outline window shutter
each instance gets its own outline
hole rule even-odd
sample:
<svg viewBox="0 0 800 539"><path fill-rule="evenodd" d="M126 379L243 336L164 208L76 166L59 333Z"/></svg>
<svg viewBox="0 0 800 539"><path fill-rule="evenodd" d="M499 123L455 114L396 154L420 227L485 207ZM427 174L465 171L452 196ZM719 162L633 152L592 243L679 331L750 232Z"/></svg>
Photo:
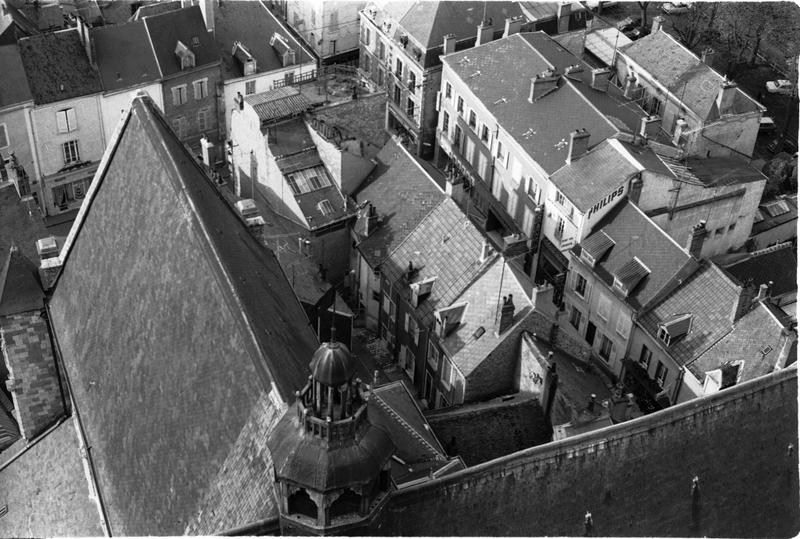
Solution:
<svg viewBox="0 0 800 539"><path fill-rule="evenodd" d="M194 94L194 98L198 101L201 97L200 85L200 81L195 81L193 82Z"/></svg>
<svg viewBox="0 0 800 539"><path fill-rule="evenodd" d="M409 331L409 327L410 315L407 313L405 317L404 327L404 331L407 332Z"/></svg>
<svg viewBox="0 0 800 539"><path fill-rule="evenodd" d="M67 127L69 131L75 130L77 128L77 124L75 114L75 110L72 108L66 110L67 122Z"/></svg>
<svg viewBox="0 0 800 539"><path fill-rule="evenodd" d="M57 117L58 133L64 133L68 131L67 122L67 118L66 111L57 111Z"/></svg>
<svg viewBox="0 0 800 539"><path fill-rule="evenodd" d="M173 105L179 105L180 103L180 89L176 87L177 88L172 88L172 93Z"/></svg>

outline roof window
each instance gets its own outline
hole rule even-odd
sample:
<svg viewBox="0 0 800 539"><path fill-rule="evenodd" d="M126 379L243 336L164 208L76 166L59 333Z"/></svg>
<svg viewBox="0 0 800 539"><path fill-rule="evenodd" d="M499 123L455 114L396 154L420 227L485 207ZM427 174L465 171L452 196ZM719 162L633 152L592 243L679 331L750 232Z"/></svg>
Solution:
<svg viewBox="0 0 800 539"><path fill-rule="evenodd" d="M195 54L185 45L180 41L178 41L174 52L180 61L181 69L191 68L195 67Z"/></svg>
<svg viewBox="0 0 800 539"><path fill-rule="evenodd" d="M324 216L328 216L334 213L334 209L331 203L328 199L324 199L317 204L318 209Z"/></svg>
<svg viewBox="0 0 800 539"><path fill-rule="evenodd" d="M677 315L671 319L659 325L658 330L658 337L666 346L670 346L687 335L691 331L693 316L690 312L685 314Z"/></svg>

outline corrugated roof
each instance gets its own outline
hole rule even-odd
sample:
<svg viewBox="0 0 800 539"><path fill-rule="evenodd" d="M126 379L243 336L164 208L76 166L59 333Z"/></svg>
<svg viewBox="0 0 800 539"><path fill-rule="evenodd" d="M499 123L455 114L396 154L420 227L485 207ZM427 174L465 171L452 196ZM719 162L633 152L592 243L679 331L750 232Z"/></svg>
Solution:
<svg viewBox="0 0 800 539"><path fill-rule="evenodd" d="M251 105L258 115L262 122L266 122L297 115L302 113L309 109L311 105L309 100L296 88L291 86L287 86L281 88L245 97L245 102Z"/></svg>
<svg viewBox="0 0 800 539"><path fill-rule="evenodd" d="M587 32L585 36L584 46L586 50L591 53L604 63L606 66L610 66L615 55L619 48L631 43L633 41L615 28L604 28Z"/></svg>
<svg viewBox="0 0 800 539"><path fill-rule="evenodd" d="M589 236L581 244L581 248L587 251L597 262L615 243L603 230Z"/></svg>

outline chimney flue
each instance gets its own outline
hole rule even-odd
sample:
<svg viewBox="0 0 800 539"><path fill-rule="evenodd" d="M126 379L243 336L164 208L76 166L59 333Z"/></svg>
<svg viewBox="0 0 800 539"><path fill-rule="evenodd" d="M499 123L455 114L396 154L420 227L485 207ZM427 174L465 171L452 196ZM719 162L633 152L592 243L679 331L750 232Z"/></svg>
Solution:
<svg viewBox="0 0 800 539"><path fill-rule="evenodd" d="M557 89L559 76L552 70L548 70L539 74L531 79L531 86L528 101L532 103L543 97L553 91Z"/></svg>
<svg viewBox="0 0 800 539"><path fill-rule="evenodd" d="M585 129L582 128L570 133L570 137L569 150L567 156L566 161L567 165L587 152L588 150L590 135Z"/></svg>
<svg viewBox="0 0 800 539"><path fill-rule="evenodd" d="M506 18L505 22L505 26L503 36L504 38L514 34L520 32L523 22L523 16L517 16L519 17Z"/></svg>
<svg viewBox="0 0 800 539"><path fill-rule="evenodd" d="M493 29L488 20L484 20L477 27L477 38L475 46L479 46L486 43L492 41L493 35Z"/></svg>
<svg viewBox="0 0 800 539"><path fill-rule="evenodd" d="M515 306L513 303L513 295L509 294L508 296L503 298L503 303L501 307L500 321L498 330L498 334L502 334L513 325L513 321Z"/></svg>
<svg viewBox="0 0 800 539"><path fill-rule="evenodd" d="M443 54L446 55L455 52L456 39L456 35L451 33L452 34L447 34L443 36Z"/></svg>
<svg viewBox="0 0 800 539"><path fill-rule="evenodd" d="M690 255L698 259L700 258L706 234L706 220L701 220L698 224L693 227L688 240L687 249Z"/></svg>

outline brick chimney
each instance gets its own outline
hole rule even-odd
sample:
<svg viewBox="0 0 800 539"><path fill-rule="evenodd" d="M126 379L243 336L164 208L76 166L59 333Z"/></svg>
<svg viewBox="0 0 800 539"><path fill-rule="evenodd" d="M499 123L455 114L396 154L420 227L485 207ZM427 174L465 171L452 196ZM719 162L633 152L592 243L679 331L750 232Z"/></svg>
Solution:
<svg viewBox="0 0 800 539"><path fill-rule="evenodd" d="M456 35L451 33L452 34L447 34L443 36L443 54L446 55L455 52L456 40Z"/></svg>
<svg viewBox="0 0 800 539"><path fill-rule="evenodd" d="M650 115L642 118L640 122L640 130L639 132L640 136L650 139L654 138L658 135L660 127L660 117L656 115Z"/></svg>
<svg viewBox="0 0 800 539"><path fill-rule="evenodd" d="M609 84L609 80L611 72L609 68L595 68L597 69L592 69L591 74L592 72L591 85L592 89L604 92L607 92Z"/></svg>
<svg viewBox="0 0 800 539"><path fill-rule="evenodd" d="M557 30L558 34L565 33L569 31L569 24L571 13L571 2L562 0L558 3L557 12Z"/></svg>
<svg viewBox="0 0 800 539"><path fill-rule="evenodd" d="M504 32L502 37L507 37L516 33L520 33L524 20L523 16L521 15L519 16L510 18L506 18Z"/></svg>
<svg viewBox="0 0 800 539"><path fill-rule="evenodd" d="M528 101L532 103L536 101L545 95L557 89L558 85L559 75L550 69L544 72L531 79L531 86Z"/></svg>
<svg viewBox="0 0 800 539"><path fill-rule="evenodd" d="M503 296L503 302L501 309L498 331L498 335L502 334L513 325L515 308L511 293L507 297Z"/></svg>
<svg viewBox="0 0 800 539"><path fill-rule="evenodd" d="M624 93L624 97L627 99L634 99L634 93L636 89L636 79L633 75L629 74L626 78L625 82Z"/></svg>
<svg viewBox="0 0 800 539"><path fill-rule="evenodd" d="M643 185L643 181L638 177L635 177L631 180L628 195L629 200L633 203L638 205Z"/></svg>
<svg viewBox="0 0 800 539"><path fill-rule="evenodd" d="M475 46L479 46L486 43L492 41L494 32L493 28L488 20L483 20L477 27L477 38Z"/></svg>
<svg viewBox="0 0 800 539"><path fill-rule="evenodd" d="M657 16L653 18L651 26L651 34L654 34L658 32L661 28L664 20L664 16Z"/></svg>
<svg viewBox="0 0 800 539"><path fill-rule="evenodd" d="M590 135L585 129L582 128L570 133L570 138L569 149L566 160L567 165L587 152L589 143Z"/></svg>
<svg viewBox="0 0 800 539"><path fill-rule="evenodd" d="M690 255L698 259L700 258L707 230L706 229L706 220L701 220L697 225L693 226L692 230L689 236L686 248Z"/></svg>
<svg viewBox="0 0 800 539"><path fill-rule="evenodd" d="M730 81L726 78L724 78L721 85L716 101L720 115L732 113L733 104L736 94L737 86L734 82Z"/></svg>
<svg viewBox="0 0 800 539"><path fill-rule="evenodd" d="M730 322L734 323L752 309L756 295L756 289L754 285L745 285L739 288L739 293L730 316Z"/></svg>

